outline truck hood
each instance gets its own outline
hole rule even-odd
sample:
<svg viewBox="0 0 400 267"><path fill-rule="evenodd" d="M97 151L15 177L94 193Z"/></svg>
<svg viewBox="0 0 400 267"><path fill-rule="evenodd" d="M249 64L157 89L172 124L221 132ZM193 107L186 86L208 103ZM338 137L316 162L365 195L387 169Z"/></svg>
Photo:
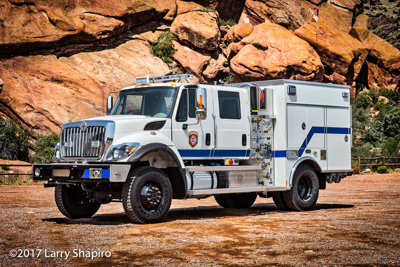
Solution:
<svg viewBox="0 0 400 267"><path fill-rule="evenodd" d="M115 122L115 134L130 132L143 131L146 125L151 122L161 121L165 121L170 118L158 118L148 117L140 115L114 115L112 116L107 116L92 118L82 121L90 121Z"/></svg>

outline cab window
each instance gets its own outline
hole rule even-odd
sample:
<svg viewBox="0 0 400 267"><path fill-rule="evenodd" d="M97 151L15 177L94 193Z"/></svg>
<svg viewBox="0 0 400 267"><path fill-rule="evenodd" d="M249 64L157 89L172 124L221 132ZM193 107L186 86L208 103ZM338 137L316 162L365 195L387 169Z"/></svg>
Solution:
<svg viewBox="0 0 400 267"><path fill-rule="evenodd" d="M240 106L240 101L239 94L240 93L236 92L218 91L219 110L220 118L223 119L241 119Z"/></svg>
<svg viewBox="0 0 400 267"><path fill-rule="evenodd" d="M184 122L187 121L188 117L190 118L194 118L196 117L195 110L195 98L196 96L195 89L184 89L182 92L178 108L176 117L176 121L180 122Z"/></svg>

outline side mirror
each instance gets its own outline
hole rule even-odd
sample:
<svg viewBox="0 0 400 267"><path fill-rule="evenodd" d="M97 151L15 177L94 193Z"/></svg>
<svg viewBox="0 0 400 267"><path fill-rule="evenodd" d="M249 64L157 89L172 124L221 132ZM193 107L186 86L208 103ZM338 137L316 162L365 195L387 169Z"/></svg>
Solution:
<svg viewBox="0 0 400 267"><path fill-rule="evenodd" d="M201 120L205 120L207 116L207 96L206 89L204 88L197 88L196 91L196 115L197 119Z"/></svg>
<svg viewBox="0 0 400 267"><path fill-rule="evenodd" d="M107 98L107 114L110 114L111 110L113 106L113 96L109 95Z"/></svg>

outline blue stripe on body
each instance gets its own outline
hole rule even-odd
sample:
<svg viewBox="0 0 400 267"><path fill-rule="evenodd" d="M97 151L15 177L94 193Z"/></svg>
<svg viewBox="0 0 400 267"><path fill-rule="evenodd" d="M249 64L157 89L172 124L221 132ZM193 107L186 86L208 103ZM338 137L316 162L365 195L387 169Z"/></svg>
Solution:
<svg viewBox="0 0 400 267"><path fill-rule="evenodd" d="M250 150L209 150L187 149L178 150L182 158L183 157L190 157L194 158L207 157L246 157L250 156ZM314 135L315 134L351 134L351 128L331 127L325 127L315 126L310 129L307 135L300 148L298 151L299 157L301 157ZM277 150L273 152L275 158L286 158L286 150Z"/></svg>
<svg viewBox="0 0 400 267"><path fill-rule="evenodd" d="M204 150L192 149L194 150L188 149L181 149L177 151L180 153L181 157L233 157L248 157L250 154L250 150Z"/></svg>

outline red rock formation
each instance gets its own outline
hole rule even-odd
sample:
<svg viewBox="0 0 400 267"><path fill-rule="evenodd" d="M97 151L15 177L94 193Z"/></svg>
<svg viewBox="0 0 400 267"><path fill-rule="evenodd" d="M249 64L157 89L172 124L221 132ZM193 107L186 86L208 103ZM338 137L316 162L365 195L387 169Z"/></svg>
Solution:
<svg viewBox="0 0 400 267"><path fill-rule="evenodd" d="M350 32L351 35L365 45L370 49L370 53L367 59L369 62L367 63L368 69L368 87L395 89L400 86L400 51L384 40L380 38L371 32L365 29L357 27L354 27Z"/></svg>
<svg viewBox="0 0 400 267"><path fill-rule="evenodd" d="M293 33L307 41L318 52L325 67L325 79L334 83L352 85L361 70L361 68L369 53L369 49L359 41L353 38L349 34L319 23L307 23Z"/></svg>
<svg viewBox="0 0 400 267"><path fill-rule="evenodd" d="M185 43L193 46L199 49L210 51L215 51L218 45L220 38L220 33L218 25L218 15L214 12L203 12L197 11L182 14L176 17L174 21L171 26L171 32L181 41Z"/></svg>
<svg viewBox="0 0 400 267"><path fill-rule="evenodd" d="M137 1L125 0L119 0L118 3L102 0L89 1L69 0L56 0L52 1L42 0L11 0L0 3L0 56L5 55L9 56L37 50L43 48L53 48L72 43L85 43L118 35L136 25L159 19L172 20L176 12L175 0L165 0L161 1L153 0L141 0Z"/></svg>
<svg viewBox="0 0 400 267"><path fill-rule="evenodd" d="M322 64L318 55L309 44L281 26L270 23L265 23L255 26L251 34L245 38L238 44L231 44L232 50L238 54L231 59L231 67L240 81L250 81L266 79L276 79L281 78L318 81L322 80L323 68Z"/></svg>
<svg viewBox="0 0 400 267"><path fill-rule="evenodd" d="M0 95L0 111L8 116L18 120L38 133L49 131L59 133L62 124L69 122L105 114L105 100L109 91L114 91L134 84L136 76L157 75L164 75L169 73L169 67L159 59L151 55L149 45L141 41L131 40L111 50L87 53L79 53L69 57L59 57L48 55L42 55L5 59L0 61L0 76L4 81L4 85Z"/></svg>

